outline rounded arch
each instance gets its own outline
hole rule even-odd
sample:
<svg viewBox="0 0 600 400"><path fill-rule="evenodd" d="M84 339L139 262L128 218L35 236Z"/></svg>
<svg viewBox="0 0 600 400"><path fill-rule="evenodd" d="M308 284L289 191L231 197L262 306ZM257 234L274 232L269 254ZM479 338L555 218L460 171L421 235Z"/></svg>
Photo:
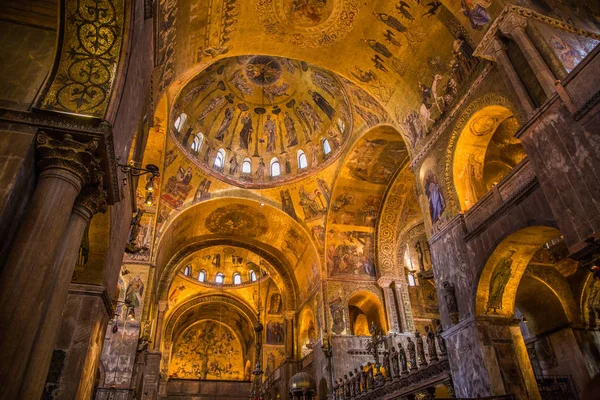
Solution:
<svg viewBox="0 0 600 400"><path fill-rule="evenodd" d="M527 328L526 332L531 336L539 335L565 325L570 322L567 312L564 307L564 303L559 295L549 286L541 280L528 275L524 275L519 283L515 298L515 309L519 311L522 316ZM526 340L528 335L523 334Z"/></svg>
<svg viewBox="0 0 600 400"><path fill-rule="evenodd" d="M298 333L297 344L299 349L299 353L304 356L307 352L311 350L316 343L318 334L316 320L313 311L310 306L305 306L299 314L298 317Z"/></svg>
<svg viewBox="0 0 600 400"><path fill-rule="evenodd" d="M496 93L490 93L475 100L467 106L456 122L451 134L446 151L444 178L447 193L449 198L447 200L452 210L458 211L462 210L461 198L455 189L455 184L454 159L458 149L459 140L463 133L477 117L477 113L489 107L493 107L489 110L503 110L499 115L508 115L504 119L512 115L520 125L524 121L519 111L509 99ZM491 138L496 129L499 124L495 124L490 134L479 135L485 138ZM468 161L469 154L467 152L463 157ZM464 171L465 166L463 164L461 172Z"/></svg>
<svg viewBox="0 0 600 400"><path fill-rule="evenodd" d="M282 289L287 311L293 310L315 285L320 279L320 259L314 243L305 227L280 209L272 202L266 200L235 197L217 197L188 207L181 211L164 226L157 245L154 260L157 267L158 278L156 295L158 300L166 299L168 289L182 262L194 252L207 247L228 244L249 250L259 255L272 266L266 271ZM298 260L295 253L286 244L292 240L302 245L302 258Z"/></svg>
<svg viewBox="0 0 600 400"><path fill-rule="evenodd" d="M253 326L258 322L253 310L241 300L233 296L226 294L207 294L195 297L181 304L171 312L167 313L164 325L162 338L167 341L171 341L175 335L176 326L181 323L198 308L210 304L225 304L238 312ZM193 319L191 316L189 319Z"/></svg>
<svg viewBox="0 0 600 400"><path fill-rule="evenodd" d="M529 226L514 232L505 237L493 250L491 254L487 259L481 271L476 289L475 300L475 311L477 315L496 314L511 317L514 313L515 300L519 283L534 254L548 241L561 235L556 228L545 226Z"/></svg>
<svg viewBox="0 0 600 400"><path fill-rule="evenodd" d="M369 329L373 322L377 325L386 333L388 329L384 309L381 301L379 297L370 291L366 290L359 290L352 293L348 298L347 302L351 332L356 335L370 335Z"/></svg>
<svg viewBox="0 0 600 400"><path fill-rule="evenodd" d="M295 310L299 301L297 297L299 291L298 284L294 276L291 267L284 261L285 257L275 248L258 243L249 243L222 236L206 236L197 238L192 242L175 254L164 269L158 283L156 296L158 300L167 300L169 289L175 277L179 272L181 263L189 256L203 249L225 244L231 246L240 247L261 255L268 263L262 265L276 283L282 286L280 290L283 294L284 302L287 310Z"/></svg>
<svg viewBox="0 0 600 400"><path fill-rule="evenodd" d="M328 276L365 277L377 278L378 274L376 259L376 243L378 232L381 219L382 204L392 182L408 164L408 152L403 137L393 126L382 124L360 133L362 135L355 141L339 169L333 185L331 200L326 222L326 257ZM396 229L391 222L384 227L386 238L391 237ZM385 262L386 272L392 272L394 268L392 262ZM404 202L401 195L395 203ZM398 217L396 212L388 221Z"/></svg>

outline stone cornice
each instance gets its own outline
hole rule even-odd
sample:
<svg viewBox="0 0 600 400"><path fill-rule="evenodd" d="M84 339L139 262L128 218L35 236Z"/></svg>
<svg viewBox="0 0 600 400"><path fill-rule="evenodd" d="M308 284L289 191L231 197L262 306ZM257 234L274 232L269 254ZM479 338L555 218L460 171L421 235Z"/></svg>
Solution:
<svg viewBox="0 0 600 400"><path fill-rule="evenodd" d="M69 289L69 294L83 296L97 296L101 297L103 303L108 316L113 317L115 309L114 308L113 303L109 295L105 286L101 285L85 284L71 283Z"/></svg>

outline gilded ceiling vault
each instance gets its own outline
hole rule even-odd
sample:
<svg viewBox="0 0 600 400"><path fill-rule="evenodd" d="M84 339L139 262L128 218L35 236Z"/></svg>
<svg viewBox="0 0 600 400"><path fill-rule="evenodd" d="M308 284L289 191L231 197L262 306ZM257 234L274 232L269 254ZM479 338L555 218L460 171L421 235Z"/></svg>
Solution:
<svg viewBox="0 0 600 400"><path fill-rule="evenodd" d="M199 397L281 399L296 389L319 399L438 398L490 398L512 394L519 400L544 398L544 391L560 383L583 392L600 367L600 283L600 165L598 136L600 7L595 1L557 0L30 0L3 4L0 34L4 70L0 77L0 320L8 326L0 332L0 351L8 362L0 365L0 398L42 398L152 399Z"/></svg>

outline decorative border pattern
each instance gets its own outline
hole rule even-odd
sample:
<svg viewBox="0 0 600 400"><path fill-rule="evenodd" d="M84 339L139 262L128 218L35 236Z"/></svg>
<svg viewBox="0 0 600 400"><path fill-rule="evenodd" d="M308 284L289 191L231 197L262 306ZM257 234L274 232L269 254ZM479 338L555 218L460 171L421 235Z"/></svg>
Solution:
<svg viewBox="0 0 600 400"><path fill-rule="evenodd" d="M72 113L100 118L103 118L109 105L119 62L124 35L125 0L85 0L69 1L63 0L62 8L64 13L61 29L60 57L55 66L49 82L38 101L38 107L47 110Z"/></svg>

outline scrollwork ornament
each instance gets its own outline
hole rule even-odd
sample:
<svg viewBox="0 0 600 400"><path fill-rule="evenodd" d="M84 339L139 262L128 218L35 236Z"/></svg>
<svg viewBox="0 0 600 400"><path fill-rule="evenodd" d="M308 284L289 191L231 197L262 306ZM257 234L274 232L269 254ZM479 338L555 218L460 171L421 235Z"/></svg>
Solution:
<svg viewBox="0 0 600 400"><path fill-rule="evenodd" d="M58 64L47 88L40 98L39 107L43 109L87 115L101 118L105 115L114 83L123 40L124 18L124 0L79 0L77 1L65 1L64 33L62 39L62 50Z"/></svg>

